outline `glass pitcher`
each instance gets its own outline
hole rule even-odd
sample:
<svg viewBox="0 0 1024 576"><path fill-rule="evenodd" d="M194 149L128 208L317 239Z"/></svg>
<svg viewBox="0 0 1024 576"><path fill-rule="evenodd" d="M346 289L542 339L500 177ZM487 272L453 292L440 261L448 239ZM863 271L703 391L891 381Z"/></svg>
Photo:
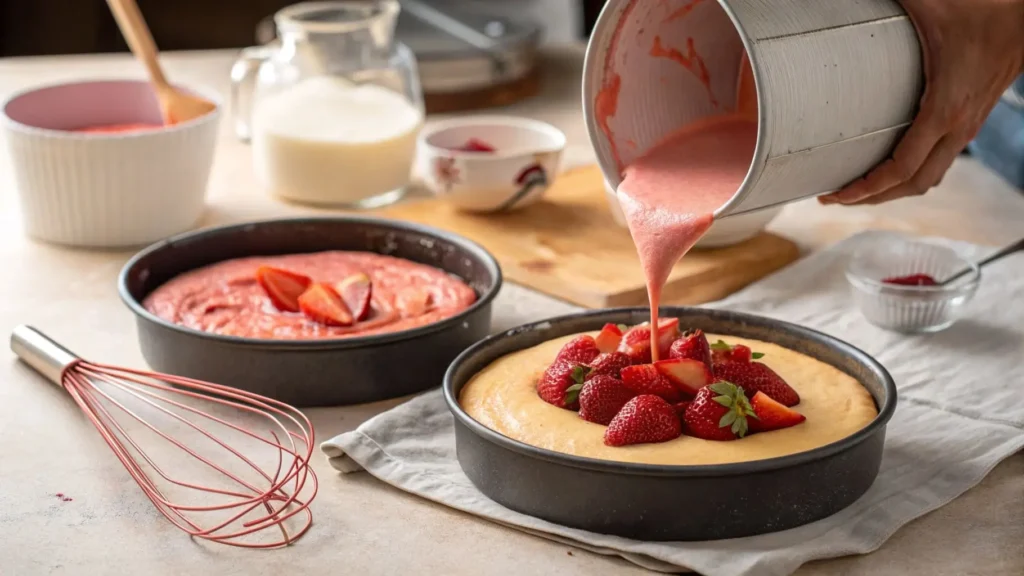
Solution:
<svg viewBox="0 0 1024 576"><path fill-rule="evenodd" d="M254 166L261 184L277 197L308 204L367 208L384 205L400 199L410 180L418 133L424 118L423 99L414 55L406 46L393 40L399 9L398 0L355 0L300 3L280 10L274 17L279 39L278 45L246 48L232 68L232 103L236 136L252 144Z"/></svg>

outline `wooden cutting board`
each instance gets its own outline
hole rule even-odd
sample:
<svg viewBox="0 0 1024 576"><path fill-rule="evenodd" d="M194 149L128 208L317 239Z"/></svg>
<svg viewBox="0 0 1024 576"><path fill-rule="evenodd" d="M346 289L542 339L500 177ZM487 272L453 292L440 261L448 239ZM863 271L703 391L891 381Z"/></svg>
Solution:
<svg viewBox="0 0 1024 576"><path fill-rule="evenodd" d="M512 213L482 215L460 212L438 199L406 202L378 211L378 215L426 224L460 234L481 244L497 258L508 280L585 307L599 308L648 304L645 283L636 251L628 231L614 222L604 193L603 177L597 166L587 166L566 172L555 181L541 202ZM791 241L769 233L762 233L750 240L725 248L692 251L676 265L664 289L664 304L697 304L720 299L794 261L799 257L798 247Z"/></svg>

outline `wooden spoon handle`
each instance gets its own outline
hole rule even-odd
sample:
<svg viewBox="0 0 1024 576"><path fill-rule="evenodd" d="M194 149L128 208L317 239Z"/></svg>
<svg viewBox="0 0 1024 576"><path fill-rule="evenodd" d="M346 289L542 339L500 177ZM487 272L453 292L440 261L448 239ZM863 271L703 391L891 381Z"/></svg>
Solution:
<svg viewBox="0 0 1024 576"><path fill-rule="evenodd" d="M141 61L148 71L151 81L158 90L170 88L158 61L158 52L155 42L135 0L106 0L125 39L134 55Z"/></svg>

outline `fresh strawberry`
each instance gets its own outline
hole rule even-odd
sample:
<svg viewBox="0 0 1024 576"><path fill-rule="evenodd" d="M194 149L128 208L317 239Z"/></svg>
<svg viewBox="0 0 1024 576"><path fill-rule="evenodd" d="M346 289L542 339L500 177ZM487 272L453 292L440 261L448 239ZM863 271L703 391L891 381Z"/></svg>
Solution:
<svg viewBox="0 0 1024 576"><path fill-rule="evenodd" d="M613 352L609 353L602 353L589 363L591 370L587 377L588 380L600 375L605 375L617 378L621 378L620 372L624 368L632 364L630 358L624 354L619 352Z"/></svg>
<svg viewBox="0 0 1024 576"><path fill-rule="evenodd" d="M660 360L654 364L655 368L678 388L684 395L695 396L700 390L714 381L712 370L700 360L687 358Z"/></svg>
<svg viewBox="0 0 1024 576"><path fill-rule="evenodd" d="M348 276L333 286L345 302L356 321L364 320L369 315L372 290L372 284L370 279L365 273L359 273Z"/></svg>
<svg viewBox="0 0 1024 576"><path fill-rule="evenodd" d="M761 359L765 354L758 352L752 352L750 348L742 344L730 345L720 339L714 343L710 345L712 352L712 363L735 362L748 363L753 359Z"/></svg>
<svg viewBox="0 0 1024 576"><path fill-rule="evenodd" d="M600 375L584 383L579 393L579 414L582 419L607 426L627 402L636 396L636 393L624 385L622 381L606 375Z"/></svg>
<svg viewBox="0 0 1024 576"><path fill-rule="evenodd" d="M602 329L595 339L598 349L603 353L613 352L618 348L623 336L623 328L615 324L607 323Z"/></svg>
<svg viewBox="0 0 1024 576"><path fill-rule="evenodd" d="M538 383L537 388L538 395L546 402L555 406L571 410L578 409L578 395L583 386L584 380L589 369L585 366L565 360L557 360L546 369Z"/></svg>
<svg viewBox="0 0 1024 576"><path fill-rule="evenodd" d="M298 299L298 305L303 314L308 318L319 323L330 326L347 326L354 323L354 318L342 299L332 287L323 283L313 283Z"/></svg>
<svg viewBox="0 0 1024 576"><path fill-rule="evenodd" d="M567 361L576 364L587 364L594 360L600 353L594 338L588 335L581 335L571 340L562 347L555 357L555 362L562 361Z"/></svg>
<svg viewBox="0 0 1024 576"><path fill-rule="evenodd" d="M626 366L620 372L623 382L637 394L651 394L660 396L670 402L679 402L682 398L679 389L651 364Z"/></svg>
<svg viewBox="0 0 1024 576"><path fill-rule="evenodd" d="M651 331L649 323L645 323L633 327L624 334L618 350L628 355L635 363L643 364L652 362L651 345ZM678 318L660 318L658 322L658 332L659 358L666 356L673 341L679 337Z"/></svg>
<svg viewBox="0 0 1024 576"><path fill-rule="evenodd" d="M757 391L762 391L770 397L786 406L794 406L800 402L800 398L797 392L791 387L776 373L763 363L755 362L744 363L736 362L715 363L713 370L715 377L720 380L725 380L743 388L747 395L752 397Z"/></svg>
<svg viewBox="0 0 1024 576"><path fill-rule="evenodd" d="M729 382L720 381L700 390L696 397L687 408L684 417L687 432L699 438L710 440L727 441L745 436L748 430L748 418L757 418L741 388Z"/></svg>
<svg viewBox="0 0 1024 576"><path fill-rule="evenodd" d="M634 444L663 442L677 438L681 433L681 423L672 406L659 396L651 395L640 395L628 401L609 424L604 436L604 444L611 446L622 446Z"/></svg>
<svg viewBox="0 0 1024 576"><path fill-rule="evenodd" d="M796 425L805 421L806 417L798 412L776 401L763 392L758 391L750 400L750 404L757 418L749 421L750 431L766 431L782 429Z"/></svg>
<svg viewBox="0 0 1024 576"><path fill-rule="evenodd" d="M279 311L296 312L300 311L298 299L309 287L312 281L309 277L286 270L269 266L260 266L256 272L256 280L267 294L273 304Z"/></svg>
<svg viewBox="0 0 1024 576"><path fill-rule="evenodd" d="M683 423L685 414L692 401L683 401L673 404L673 407L681 421Z"/></svg>
<svg viewBox="0 0 1024 576"><path fill-rule="evenodd" d="M712 359L710 347L706 337L700 329L696 329L683 335L672 344L669 350L669 358L676 359L691 359L703 362L710 369L712 365Z"/></svg>

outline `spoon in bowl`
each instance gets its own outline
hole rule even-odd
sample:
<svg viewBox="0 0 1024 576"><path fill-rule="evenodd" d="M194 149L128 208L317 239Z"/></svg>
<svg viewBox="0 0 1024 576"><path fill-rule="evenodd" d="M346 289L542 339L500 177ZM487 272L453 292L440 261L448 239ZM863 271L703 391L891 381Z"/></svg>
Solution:
<svg viewBox="0 0 1024 576"><path fill-rule="evenodd" d="M205 99L193 96L183 92L170 84L164 75L157 56L158 52L152 36L135 0L106 0L125 39L134 55L146 68L158 99L165 125L171 125L191 120L212 112L215 108L215 104Z"/></svg>
<svg viewBox="0 0 1024 576"><path fill-rule="evenodd" d="M1024 238L998 250L986 257L974 263L979 269L992 262L1019 251L1024 251ZM938 282L938 286L945 286L969 273L974 268L968 267L957 272L942 281Z"/></svg>

